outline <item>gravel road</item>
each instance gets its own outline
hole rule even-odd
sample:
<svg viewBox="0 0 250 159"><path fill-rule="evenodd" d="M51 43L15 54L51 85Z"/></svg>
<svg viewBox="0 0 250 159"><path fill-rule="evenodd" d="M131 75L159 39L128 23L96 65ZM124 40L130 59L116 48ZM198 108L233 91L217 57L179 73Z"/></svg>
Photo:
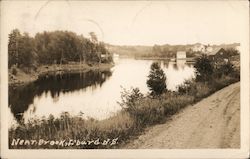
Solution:
<svg viewBox="0 0 250 159"><path fill-rule="evenodd" d="M128 149L139 148L153 148L182 149L223 148L240 148L240 83L238 82L227 87L219 91L204 99L192 106L188 106L184 109L175 115L170 118L166 123L150 127L141 135L136 139L130 142L123 147Z"/></svg>

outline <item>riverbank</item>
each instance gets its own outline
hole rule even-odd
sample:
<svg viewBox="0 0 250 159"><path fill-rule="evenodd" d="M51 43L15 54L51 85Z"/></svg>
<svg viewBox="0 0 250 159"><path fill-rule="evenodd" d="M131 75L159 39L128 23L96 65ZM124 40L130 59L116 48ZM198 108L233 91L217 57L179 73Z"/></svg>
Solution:
<svg viewBox="0 0 250 159"><path fill-rule="evenodd" d="M44 65L40 66L34 70L34 69L28 71L24 69L14 68L14 70L9 69L9 86L13 86L24 85L24 84L32 82L36 80L41 76L52 74L63 73L83 72L86 72L92 70L98 70L102 71L103 70L107 70L113 67L115 65L111 63L109 64L103 63L90 65L83 63L84 64L77 63L73 63L75 64L50 65Z"/></svg>
<svg viewBox="0 0 250 159"><path fill-rule="evenodd" d="M180 61L191 62L195 62L195 57L180 58L178 59L174 57L173 58L161 57L135 57L135 59L146 60L164 60L173 62Z"/></svg>

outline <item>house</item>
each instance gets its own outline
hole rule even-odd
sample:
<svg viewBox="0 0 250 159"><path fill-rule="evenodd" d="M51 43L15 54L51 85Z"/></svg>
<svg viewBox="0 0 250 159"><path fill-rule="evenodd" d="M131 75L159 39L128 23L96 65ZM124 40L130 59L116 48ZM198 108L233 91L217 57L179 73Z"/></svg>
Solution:
<svg viewBox="0 0 250 159"><path fill-rule="evenodd" d="M192 47L192 51L195 52L205 52L205 46L203 44L197 43Z"/></svg>
<svg viewBox="0 0 250 159"><path fill-rule="evenodd" d="M177 51L176 55L176 59L185 59L186 57L186 52L184 51Z"/></svg>
<svg viewBox="0 0 250 159"><path fill-rule="evenodd" d="M205 45L198 43L196 44L190 49L194 52L208 53L213 51L213 47L208 44L209 45Z"/></svg>
<svg viewBox="0 0 250 159"><path fill-rule="evenodd" d="M207 53L208 57L212 60L218 62L222 61L226 61L227 62L229 58L227 53L225 49L223 48L216 48L211 52Z"/></svg>

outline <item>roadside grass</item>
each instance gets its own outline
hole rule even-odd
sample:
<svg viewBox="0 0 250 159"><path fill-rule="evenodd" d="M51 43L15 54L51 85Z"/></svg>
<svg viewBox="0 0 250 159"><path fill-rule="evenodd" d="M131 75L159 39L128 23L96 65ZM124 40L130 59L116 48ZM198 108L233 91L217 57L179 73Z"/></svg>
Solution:
<svg viewBox="0 0 250 159"><path fill-rule="evenodd" d="M205 82L198 82L193 79L185 82L184 84L179 87L177 92L167 92L157 97L145 96L146 95L127 96L133 100L128 100L131 109L124 108L115 115L107 119L99 121L92 119L84 119L80 116L71 116L67 113L63 113L60 118L55 118L51 116L47 119L36 119L31 121L27 124L21 124L14 128L9 129L9 147L12 149L24 148L33 149L41 148L52 149L82 149L86 148L88 149L97 148L101 149L114 148L118 148L134 137L141 133L147 127L151 125L163 122L169 117L188 105L193 104L221 89L240 80L238 71L238 73L226 75L219 77L214 76L213 80ZM19 139L17 138L25 140L35 140L39 141L40 139L53 141L66 140L76 140L87 141L79 145L74 144L74 145L63 146L54 144L40 145L12 145L13 139Z"/></svg>

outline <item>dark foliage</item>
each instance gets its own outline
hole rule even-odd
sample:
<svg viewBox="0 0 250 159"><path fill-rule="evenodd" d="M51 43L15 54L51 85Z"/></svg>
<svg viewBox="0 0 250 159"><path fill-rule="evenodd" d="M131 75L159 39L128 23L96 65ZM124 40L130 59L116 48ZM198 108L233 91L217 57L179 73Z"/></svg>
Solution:
<svg viewBox="0 0 250 159"><path fill-rule="evenodd" d="M230 57L235 56L240 54L240 53L237 49L233 48L228 48L225 50L228 56Z"/></svg>
<svg viewBox="0 0 250 159"><path fill-rule="evenodd" d="M230 62L224 62L217 66L219 68L215 69L214 74L214 76L220 78L224 75L226 75L226 76L234 73L235 71L233 64Z"/></svg>
<svg viewBox="0 0 250 159"><path fill-rule="evenodd" d="M213 67L212 62L208 57L207 55L203 54L201 57L197 58L195 63L194 66L196 70L196 80L198 81L202 81L204 82L210 80L212 76L211 76L213 73L214 68Z"/></svg>
<svg viewBox="0 0 250 159"><path fill-rule="evenodd" d="M34 38L29 36L27 33L21 34L19 30L15 28L9 35L8 51L9 59L9 68L15 64L18 68L22 68L26 67L31 68L39 64L64 64L70 62L79 62L98 63L102 62L101 56L101 55L105 55L106 58L103 62L108 63L112 61L112 57L110 52L106 49L104 43L98 42L97 38L93 32L91 34L91 39L86 38L81 35L78 35L72 32L66 31L57 31L49 32L37 33Z"/></svg>
<svg viewBox="0 0 250 159"><path fill-rule="evenodd" d="M122 101L117 103L119 103L119 104L123 109L131 114L135 113L136 111L136 106L137 102L143 98L143 94L140 92L139 88L132 88L130 91L125 89L124 88L122 92L121 93L121 99Z"/></svg>
<svg viewBox="0 0 250 159"><path fill-rule="evenodd" d="M166 77L164 72L161 68L159 64L160 63L155 62L153 63L152 63L150 72L148 76L147 85L149 88L151 95L159 95L165 92L167 88L166 83Z"/></svg>

